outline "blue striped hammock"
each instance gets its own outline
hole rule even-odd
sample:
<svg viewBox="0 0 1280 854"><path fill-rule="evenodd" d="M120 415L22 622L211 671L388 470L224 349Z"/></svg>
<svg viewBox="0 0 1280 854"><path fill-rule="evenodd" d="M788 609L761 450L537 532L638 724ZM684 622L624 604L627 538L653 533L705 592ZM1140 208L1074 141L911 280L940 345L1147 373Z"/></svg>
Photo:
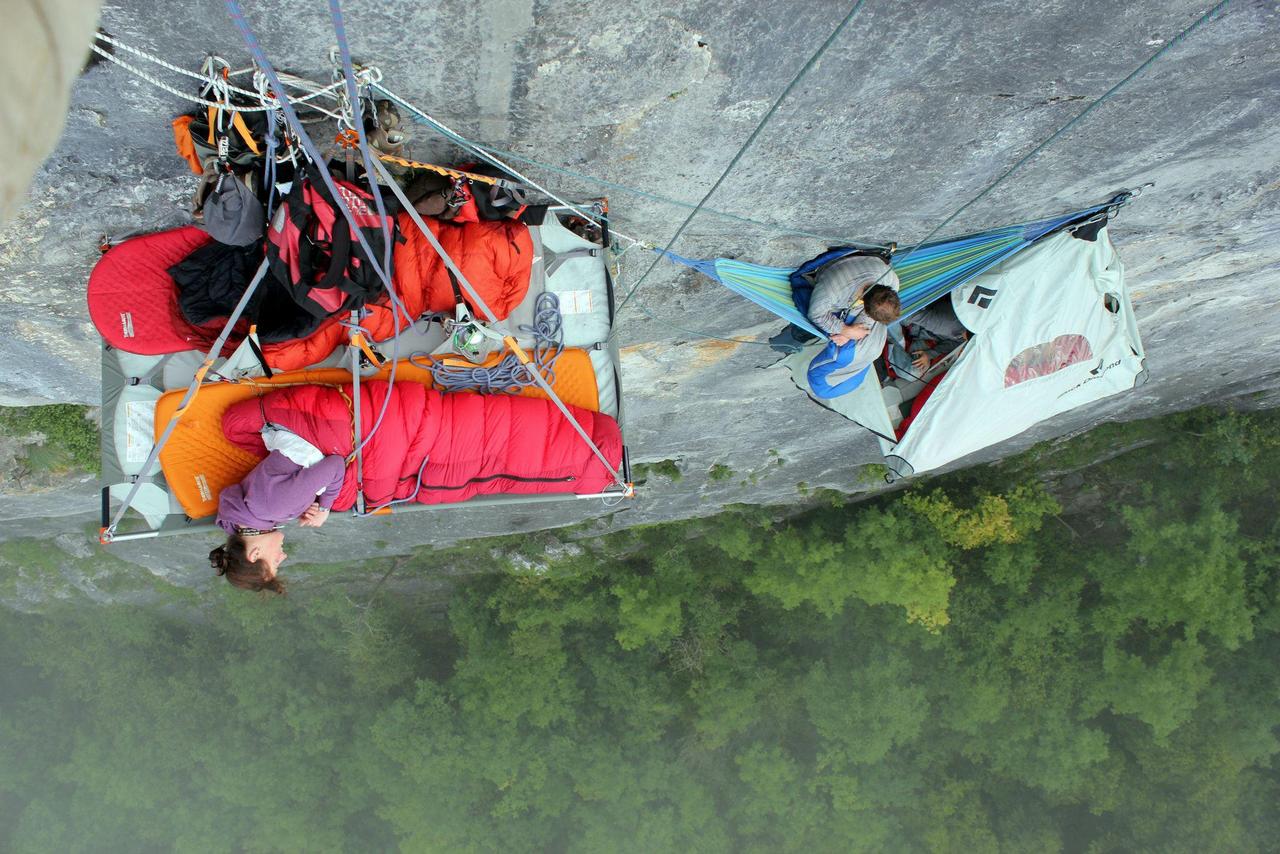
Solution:
<svg viewBox="0 0 1280 854"><path fill-rule="evenodd" d="M1103 204L1050 218L998 228L970 235L923 244L913 251L892 258L891 263L900 280L901 315L904 319L978 275L1063 227L1124 203L1128 198L1123 194ZM787 321L825 339L827 335L816 327L797 309L792 297L790 277L794 269L753 264L730 259L696 260L665 252L667 258L699 271Z"/></svg>

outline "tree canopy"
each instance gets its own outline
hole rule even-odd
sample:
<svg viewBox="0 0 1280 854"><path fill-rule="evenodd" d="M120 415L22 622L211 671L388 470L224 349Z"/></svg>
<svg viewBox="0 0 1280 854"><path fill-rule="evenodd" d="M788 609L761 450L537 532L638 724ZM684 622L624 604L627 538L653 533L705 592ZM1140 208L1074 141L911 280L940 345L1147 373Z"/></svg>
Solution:
<svg viewBox="0 0 1280 854"><path fill-rule="evenodd" d="M1277 836L1280 630L1279 419L1267 414L1204 411L1104 430L995 466L937 479L865 503L838 502L797 515L750 507L708 519L627 530L549 552L549 535L469 547L471 555L505 555L500 572L458 584L442 614L425 595L300 582L286 600L260 599L218 584L199 607L73 604L0 617L0 848L13 851L186 850L638 851L1269 851ZM1109 448L1139 447L1100 464ZM424 558L397 573L430 571Z"/></svg>

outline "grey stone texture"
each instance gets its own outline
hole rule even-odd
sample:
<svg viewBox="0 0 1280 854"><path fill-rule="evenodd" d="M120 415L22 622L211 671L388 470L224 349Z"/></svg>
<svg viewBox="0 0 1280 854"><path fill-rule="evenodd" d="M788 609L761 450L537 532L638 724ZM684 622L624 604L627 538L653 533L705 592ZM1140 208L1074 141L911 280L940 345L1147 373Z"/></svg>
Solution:
<svg viewBox="0 0 1280 854"><path fill-rule="evenodd" d="M772 224L765 228L703 212L674 248L683 255L794 264L825 248L823 239L892 239L909 246L1210 8L1187 0L900 3L872 0L784 105L708 207ZM1235 2L946 230L958 233L1082 206L1122 188L1155 182L1111 227L1134 290L1152 380L1138 391L1054 420L968 462L988 460L1109 419L1142 417L1249 392L1270 403L1279 383L1280 191L1280 4ZM354 54L385 71L385 84L470 137L555 165L692 204L710 187L780 91L849 9L831 2L476 0L438 3L369 1L345 3ZM601 527L711 513L728 503L793 503L809 488L869 489L863 465L880 460L875 442L847 421L807 401L764 347L702 338L683 329L761 341L780 326L771 316L690 271L662 263L622 314L628 439L635 462L676 460L682 478L651 477L639 496ZM0 239L0 393L3 402L97 401L98 343L83 302L98 237L180 225L195 179L173 152L168 120L185 105L115 67L99 67L76 83L63 140L32 188L30 202ZM384 555L483 534L526 531L570 523L606 510L578 504L509 512L461 510L358 523L342 520L292 538L294 560L361 561L379 539ZM103 26L122 40L194 69L210 50L241 66L248 58L220 2L201 0L182 6L126 0L103 10ZM325 80L333 37L324 3L246 2L250 19L279 68ZM529 167L530 174L573 197L609 196L618 230L662 245L688 209ZM200 557L209 544L186 538L114 546L115 555L196 587L208 582ZM0 499L4 535L83 528L91 511L69 495L64 517L14 523L21 497ZM409 150L417 157L456 160L457 150L416 126ZM650 256L637 249L623 259L624 289L649 266ZM710 479L716 464L733 474Z"/></svg>

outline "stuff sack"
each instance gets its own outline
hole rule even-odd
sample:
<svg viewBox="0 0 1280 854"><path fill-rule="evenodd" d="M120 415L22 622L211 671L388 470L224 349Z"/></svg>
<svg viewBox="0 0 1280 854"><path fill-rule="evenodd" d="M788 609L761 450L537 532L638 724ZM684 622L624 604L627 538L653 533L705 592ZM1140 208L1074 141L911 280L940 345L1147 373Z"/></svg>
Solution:
<svg viewBox="0 0 1280 854"><path fill-rule="evenodd" d="M396 225L392 217L380 217L374 208L371 193L352 183L334 178L338 191L376 257L371 261L322 182L299 177L275 213L267 233L267 254L270 272L300 306L315 317L323 318L354 310L385 295L385 286L374 266L381 263L387 248L383 228L385 222L394 240Z"/></svg>

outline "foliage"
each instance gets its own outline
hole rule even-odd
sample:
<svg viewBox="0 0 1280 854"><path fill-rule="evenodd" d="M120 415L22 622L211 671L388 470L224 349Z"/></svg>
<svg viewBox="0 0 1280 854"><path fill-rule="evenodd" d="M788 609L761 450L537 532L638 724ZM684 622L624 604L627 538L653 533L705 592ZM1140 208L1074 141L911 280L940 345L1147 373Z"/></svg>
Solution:
<svg viewBox="0 0 1280 854"><path fill-rule="evenodd" d="M656 475L664 478L674 483L679 481L683 476L677 461L672 459L666 459L652 463L638 463L632 466L633 479L638 486L645 483L650 475Z"/></svg>
<svg viewBox="0 0 1280 854"><path fill-rule="evenodd" d="M867 503L824 506L791 518L747 507L711 519L629 529L549 554L547 537L523 537L502 547L546 571L511 570L457 588L443 622L429 615L435 590L352 601L324 576L279 602L216 586L195 620L167 608L70 605L0 620L0 846L13 851L167 850L682 851L1267 851L1276 840L1280 711L1273 666L1280 657L1280 451L1274 415L1206 412L1132 426L1139 443L1108 427L1115 446L1141 447L1092 467L1070 442L991 471L965 473ZM1071 482L1038 482L1035 472L1068 470Z"/></svg>
<svg viewBox="0 0 1280 854"><path fill-rule="evenodd" d="M31 449L27 453L32 467L56 470L73 469L96 472L100 466L99 443L99 431L96 425L88 416L88 407L72 404L53 404L33 407L0 407L0 433L17 438L40 436L39 450Z"/></svg>

